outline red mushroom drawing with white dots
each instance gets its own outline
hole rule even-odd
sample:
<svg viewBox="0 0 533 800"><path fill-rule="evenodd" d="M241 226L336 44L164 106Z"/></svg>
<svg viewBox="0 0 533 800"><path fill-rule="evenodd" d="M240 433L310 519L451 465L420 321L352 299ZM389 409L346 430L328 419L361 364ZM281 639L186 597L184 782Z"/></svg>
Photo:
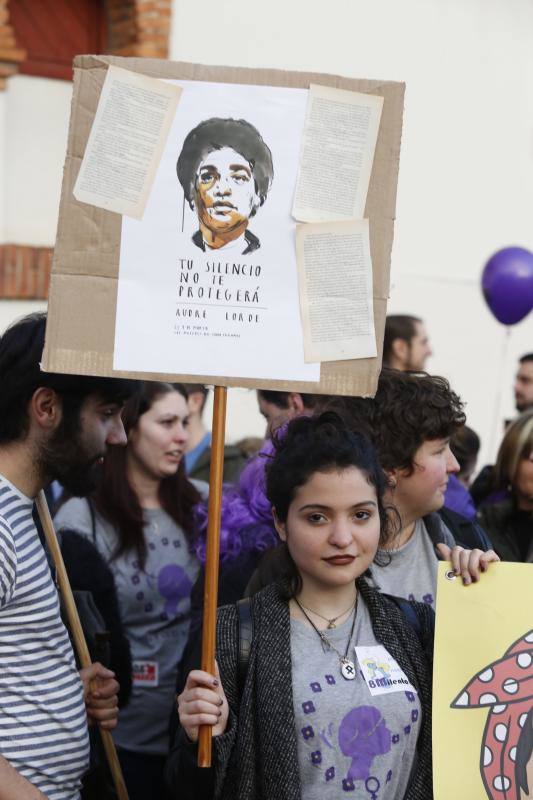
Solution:
<svg viewBox="0 0 533 800"><path fill-rule="evenodd" d="M533 629L511 645L502 657L487 665L470 680L451 704L451 708L460 709L487 707L489 712L482 739L480 751L480 772L487 795L492 800L522 800L533 796Z"/></svg>

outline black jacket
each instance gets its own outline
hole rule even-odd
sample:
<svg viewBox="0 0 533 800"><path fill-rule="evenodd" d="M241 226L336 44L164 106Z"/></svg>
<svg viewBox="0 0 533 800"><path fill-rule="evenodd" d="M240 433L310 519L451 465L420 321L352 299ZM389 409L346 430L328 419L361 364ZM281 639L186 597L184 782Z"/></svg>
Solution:
<svg viewBox="0 0 533 800"><path fill-rule="evenodd" d="M435 524L436 518L439 517L452 535L456 544L468 549L480 549L485 551L492 549L492 544L481 524L475 520L469 520L456 512L443 506L438 512L424 517L424 522L430 536L435 544L443 540L437 530Z"/></svg>
<svg viewBox="0 0 533 800"><path fill-rule="evenodd" d="M101 616L106 630L109 634L109 662L104 665L113 670L120 685L119 696L119 706L125 705L131 693L132 683L132 668L129 642L125 635L120 615L114 578L108 566L94 545L83 536L74 531L63 529L58 536L65 565L71 587L76 601L76 592L90 592L95 605ZM98 653L90 652L93 659L101 660Z"/></svg>
<svg viewBox="0 0 533 800"><path fill-rule="evenodd" d="M478 513L481 522L490 533L495 550L503 561L522 562L533 563L533 514L518 509L512 497L497 502L482 506Z"/></svg>

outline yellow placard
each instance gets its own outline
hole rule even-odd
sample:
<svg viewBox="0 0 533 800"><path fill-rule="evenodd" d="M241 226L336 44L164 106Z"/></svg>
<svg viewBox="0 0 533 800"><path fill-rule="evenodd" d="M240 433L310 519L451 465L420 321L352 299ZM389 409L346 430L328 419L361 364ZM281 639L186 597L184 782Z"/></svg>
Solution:
<svg viewBox="0 0 533 800"><path fill-rule="evenodd" d="M533 796L533 755L530 751L533 701L533 564L492 563L479 582L464 587L461 578L449 579L449 564L439 563L434 671L433 730L434 800L518 800ZM529 794L525 793L523 786L524 774L529 782Z"/></svg>

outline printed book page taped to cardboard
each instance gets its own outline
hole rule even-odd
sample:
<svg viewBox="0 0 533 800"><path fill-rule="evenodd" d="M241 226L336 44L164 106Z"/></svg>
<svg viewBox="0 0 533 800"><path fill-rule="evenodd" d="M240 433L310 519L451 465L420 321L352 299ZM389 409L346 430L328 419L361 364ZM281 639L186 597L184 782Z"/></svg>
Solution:
<svg viewBox="0 0 533 800"><path fill-rule="evenodd" d="M296 244L300 291L301 312L304 335L304 353L306 361L344 360L376 356L373 313L372 286L372 268L370 256L368 220L351 220L339 222L303 224L297 225Z"/></svg>
<svg viewBox="0 0 533 800"><path fill-rule="evenodd" d="M304 222L320 222L351 219L359 219L363 217L383 104L383 97L311 85L309 94L293 210L294 218Z"/></svg>
<svg viewBox="0 0 533 800"><path fill-rule="evenodd" d="M379 375L389 277L402 120L404 85L391 82L349 79L331 75L204 66L147 59L83 56L75 60L74 95L50 291L48 328L43 363L44 370L83 374L127 376L144 379L183 380L233 386L354 395L373 395ZM261 173L251 182L238 158L242 144L233 131L224 131L215 158L200 150L200 159L186 136L194 131L193 144L202 137L202 123L212 120L242 119L261 134L261 107L275 111L284 93L294 89L293 113L305 119L305 103L296 98L306 96L311 83L383 97L383 107L364 215L369 219L373 280L374 326L378 357L307 364L296 350L297 333L300 329L298 301L292 308L292 288L297 285L294 233L276 224L293 205L281 188L289 182L289 170L298 168L298 152L276 150L276 130L265 125L263 141L273 140L272 166L260 145L256 158L261 164ZM217 84L221 96L228 85L225 107L214 107L207 92L204 109L197 103L174 145L172 170L161 173L162 159L141 221L76 201L73 190L109 64L154 78L177 81L181 87L194 81L197 99L208 84ZM134 266L134 271L142 268L151 288L143 301L138 295L129 311L129 278L120 286L125 292L122 308L131 330L136 326L144 331L133 347L142 367L123 361L115 346L119 277L125 244L124 229L145 225L159 180L166 182L165 196L170 197L165 226L170 219L181 247L167 248L162 238L158 214L152 215L153 240ZM202 282L204 305L207 290L217 304L216 313L229 314L235 333L241 337L243 357L228 363L229 348L217 345L216 337L206 337L205 350L211 355L204 371L198 370L198 360L179 356L190 348L158 338L157 329L162 314L153 297L172 310L172 325L191 325L189 336L201 337L203 321L177 317L180 284L195 291ZM291 346L283 348L299 362L279 370L280 361L267 339L260 345L249 334L262 305L281 314L277 339ZM215 175L228 175L243 189L238 203L229 202L223 193L209 205L209 190ZM221 243L230 215L237 226L246 214L248 224L242 227L242 235ZM205 202L189 188L193 168L205 191ZM172 356L172 372L163 364L157 350L165 350ZM243 115L243 98L260 96L261 102L251 102ZM293 259L285 255L292 235ZM185 90L179 101L177 116L184 103ZM287 321L291 317L299 323L291 328ZM188 297L187 313L196 299ZM256 361L262 361L265 369L257 370ZM291 304L289 317L282 304ZM260 266L259 275L248 274Z"/></svg>
<svg viewBox="0 0 533 800"><path fill-rule="evenodd" d="M78 201L94 205L101 208L142 219L146 205L181 92L181 87L113 66L109 66L89 138L74 190L74 195Z"/></svg>

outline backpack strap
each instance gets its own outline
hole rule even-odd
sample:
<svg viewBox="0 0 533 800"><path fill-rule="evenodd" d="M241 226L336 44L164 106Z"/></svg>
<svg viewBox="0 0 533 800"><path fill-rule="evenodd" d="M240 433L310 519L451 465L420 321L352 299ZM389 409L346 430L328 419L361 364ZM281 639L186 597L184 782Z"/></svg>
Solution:
<svg viewBox="0 0 533 800"><path fill-rule="evenodd" d="M243 691L247 673L253 636L253 621L251 611L251 600L248 596L236 602L238 617L238 650L237 673L237 686L239 698Z"/></svg>
<svg viewBox="0 0 533 800"><path fill-rule="evenodd" d="M423 637L421 622L411 602L403 598L388 594L384 595L400 609L404 616L416 633L419 639L422 641Z"/></svg>
<svg viewBox="0 0 533 800"><path fill-rule="evenodd" d="M55 562L50 549L46 540L43 542L43 546L50 571L52 580L60 597L61 595ZM61 529L56 532L56 538L60 551L62 546L62 541L63 535Z"/></svg>
<svg viewBox="0 0 533 800"><path fill-rule="evenodd" d="M427 657L432 661L433 655L434 634L435 624L435 614L432 608L423 603L416 603L387 593L385 596L397 606L412 629L415 633Z"/></svg>
<svg viewBox="0 0 533 800"><path fill-rule="evenodd" d="M91 519L91 525L92 543L96 548L96 527L95 510L91 499L88 497L86 498L90 513Z"/></svg>
<svg viewBox="0 0 533 800"><path fill-rule="evenodd" d="M396 603L408 621L415 631L420 640L422 637L422 630L420 620L416 613L412 604L407 600L400 598L394 598Z"/></svg>

